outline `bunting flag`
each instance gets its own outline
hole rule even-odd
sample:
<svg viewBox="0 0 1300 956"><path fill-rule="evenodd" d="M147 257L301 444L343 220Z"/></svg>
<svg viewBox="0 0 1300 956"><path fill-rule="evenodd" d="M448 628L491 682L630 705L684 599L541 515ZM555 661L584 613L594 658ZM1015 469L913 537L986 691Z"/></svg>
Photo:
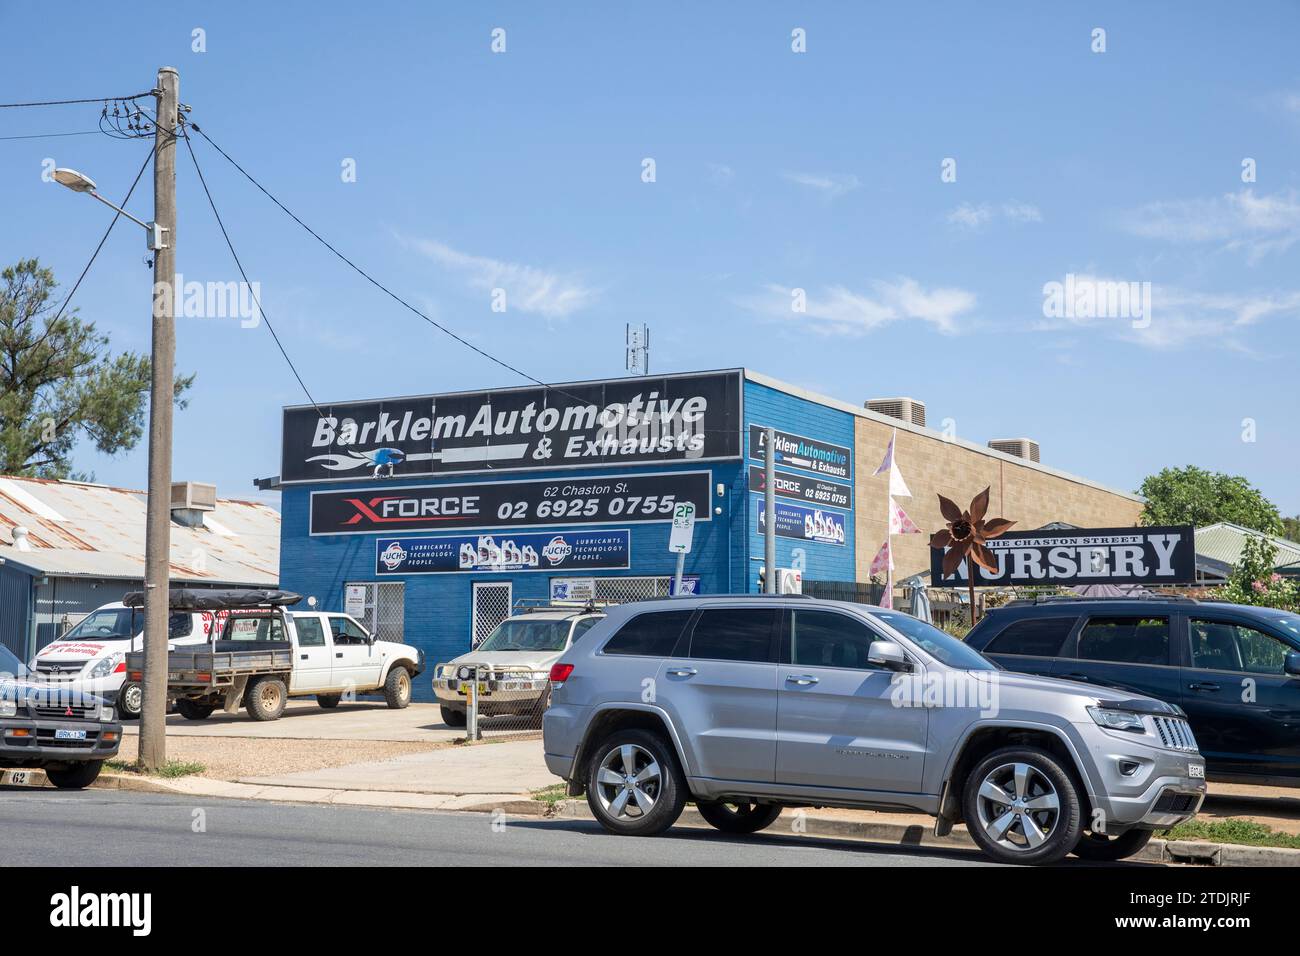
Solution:
<svg viewBox="0 0 1300 956"><path fill-rule="evenodd" d="M896 497L913 497L896 463L895 456L896 428L886 449L885 456L881 464L872 475L877 476L888 473L889 477L889 495Z"/></svg>
<svg viewBox="0 0 1300 956"><path fill-rule="evenodd" d="M873 576L880 574L893 569L892 552L890 545L890 540L888 536L877 554L873 559L869 569L869 574Z"/></svg>
<svg viewBox="0 0 1300 956"><path fill-rule="evenodd" d="M903 534L922 533L919 528L899 505L895 502L891 496L889 501L890 509L890 519L889 534Z"/></svg>

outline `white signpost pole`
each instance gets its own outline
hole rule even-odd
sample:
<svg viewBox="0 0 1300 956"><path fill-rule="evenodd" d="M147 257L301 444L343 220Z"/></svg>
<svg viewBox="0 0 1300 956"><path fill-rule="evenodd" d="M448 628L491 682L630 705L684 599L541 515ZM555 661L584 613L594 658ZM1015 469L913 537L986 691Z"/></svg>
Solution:
<svg viewBox="0 0 1300 956"><path fill-rule="evenodd" d="M669 545L669 551L677 554L677 562L673 595L681 596L682 592L685 556L691 551L696 510L693 502L680 502L675 506Z"/></svg>

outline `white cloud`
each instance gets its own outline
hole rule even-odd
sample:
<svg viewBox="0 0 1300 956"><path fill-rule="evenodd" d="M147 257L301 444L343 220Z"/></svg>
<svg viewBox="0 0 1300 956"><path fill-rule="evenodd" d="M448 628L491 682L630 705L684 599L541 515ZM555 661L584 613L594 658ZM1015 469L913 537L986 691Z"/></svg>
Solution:
<svg viewBox="0 0 1300 956"><path fill-rule="evenodd" d="M500 287L506 291L508 309L538 314L551 318L565 317L590 305L598 295L597 290L587 285L577 277L539 268L461 252L437 240L413 240L411 244L421 253L446 268L464 275L471 288L489 291Z"/></svg>
<svg viewBox="0 0 1300 956"><path fill-rule="evenodd" d="M760 293L740 299L738 304L754 312L784 321L807 322L820 331L832 334L861 335L893 322L910 320L928 323L942 333L957 333L959 320L974 308L976 301L975 293L955 288L924 289L915 279L901 277L894 281L872 280L868 292L856 292L840 285L829 286L817 294L807 293L805 313L793 311L793 288L769 283Z"/></svg>
<svg viewBox="0 0 1300 956"><path fill-rule="evenodd" d="M1032 326L1037 331L1099 332L1153 349L1172 349L1197 345L1225 347L1240 351L1251 351L1243 336L1248 328L1264 320L1276 317L1300 317L1300 292L1206 293L1153 283L1150 288L1149 313L1138 318L1116 315L1073 315L1044 318ZM1117 284L1133 284L1133 280L1084 274L1072 277L1075 289L1090 285L1096 290Z"/></svg>
<svg viewBox="0 0 1300 956"><path fill-rule="evenodd" d="M1244 250L1252 261L1274 252L1283 252L1300 239L1300 199L1295 190L1272 195L1260 195L1250 188L1213 198L1153 202L1131 211L1124 218L1125 228L1138 236L1182 243L1220 242L1225 250Z"/></svg>
<svg viewBox="0 0 1300 956"><path fill-rule="evenodd" d="M828 199L833 199L860 187L860 182L855 175L814 174L795 172L787 172L782 175L786 180L819 192Z"/></svg>
<svg viewBox="0 0 1300 956"><path fill-rule="evenodd" d="M721 186L730 184L733 180L735 175L734 170L728 165L716 163L709 163L710 177L715 184Z"/></svg>
<svg viewBox="0 0 1300 956"><path fill-rule="evenodd" d="M949 212L947 218L949 224L971 230L982 228L995 218L1000 218L1019 223L1042 222L1041 211L1035 206L1015 200L1010 200L996 205L986 202L975 204L964 202Z"/></svg>

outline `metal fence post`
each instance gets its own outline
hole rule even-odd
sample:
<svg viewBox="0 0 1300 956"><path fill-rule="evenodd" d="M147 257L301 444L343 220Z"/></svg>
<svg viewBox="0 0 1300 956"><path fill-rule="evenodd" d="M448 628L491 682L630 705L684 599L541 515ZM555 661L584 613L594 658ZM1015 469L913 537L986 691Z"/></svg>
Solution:
<svg viewBox="0 0 1300 956"><path fill-rule="evenodd" d="M467 696L467 739L472 742L481 739L478 723L478 707L479 697L478 692L479 674L478 665L473 665L471 669L471 681Z"/></svg>

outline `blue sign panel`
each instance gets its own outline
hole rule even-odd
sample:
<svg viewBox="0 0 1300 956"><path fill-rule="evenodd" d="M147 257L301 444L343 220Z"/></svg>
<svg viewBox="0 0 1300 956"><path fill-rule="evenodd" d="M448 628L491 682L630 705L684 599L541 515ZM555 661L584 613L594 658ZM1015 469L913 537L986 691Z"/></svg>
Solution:
<svg viewBox="0 0 1300 956"><path fill-rule="evenodd" d="M676 596L680 593L682 596L697 596L703 593L701 585L701 580L699 575L683 575L681 591L679 593L676 586L676 578L674 576L669 579L669 592L670 596Z"/></svg>
<svg viewBox="0 0 1300 956"><path fill-rule="evenodd" d="M456 534L425 536L382 537L377 540L375 571L377 575L550 571L576 571L598 569L627 569L630 565L630 529L535 532L499 534Z"/></svg>
<svg viewBox="0 0 1300 956"><path fill-rule="evenodd" d="M775 503L776 519L776 532L778 536L831 544L842 546L846 543L846 515L839 512L809 508L785 503L779 500ZM765 532L766 524L765 500L757 499L757 529L760 536Z"/></svg>

